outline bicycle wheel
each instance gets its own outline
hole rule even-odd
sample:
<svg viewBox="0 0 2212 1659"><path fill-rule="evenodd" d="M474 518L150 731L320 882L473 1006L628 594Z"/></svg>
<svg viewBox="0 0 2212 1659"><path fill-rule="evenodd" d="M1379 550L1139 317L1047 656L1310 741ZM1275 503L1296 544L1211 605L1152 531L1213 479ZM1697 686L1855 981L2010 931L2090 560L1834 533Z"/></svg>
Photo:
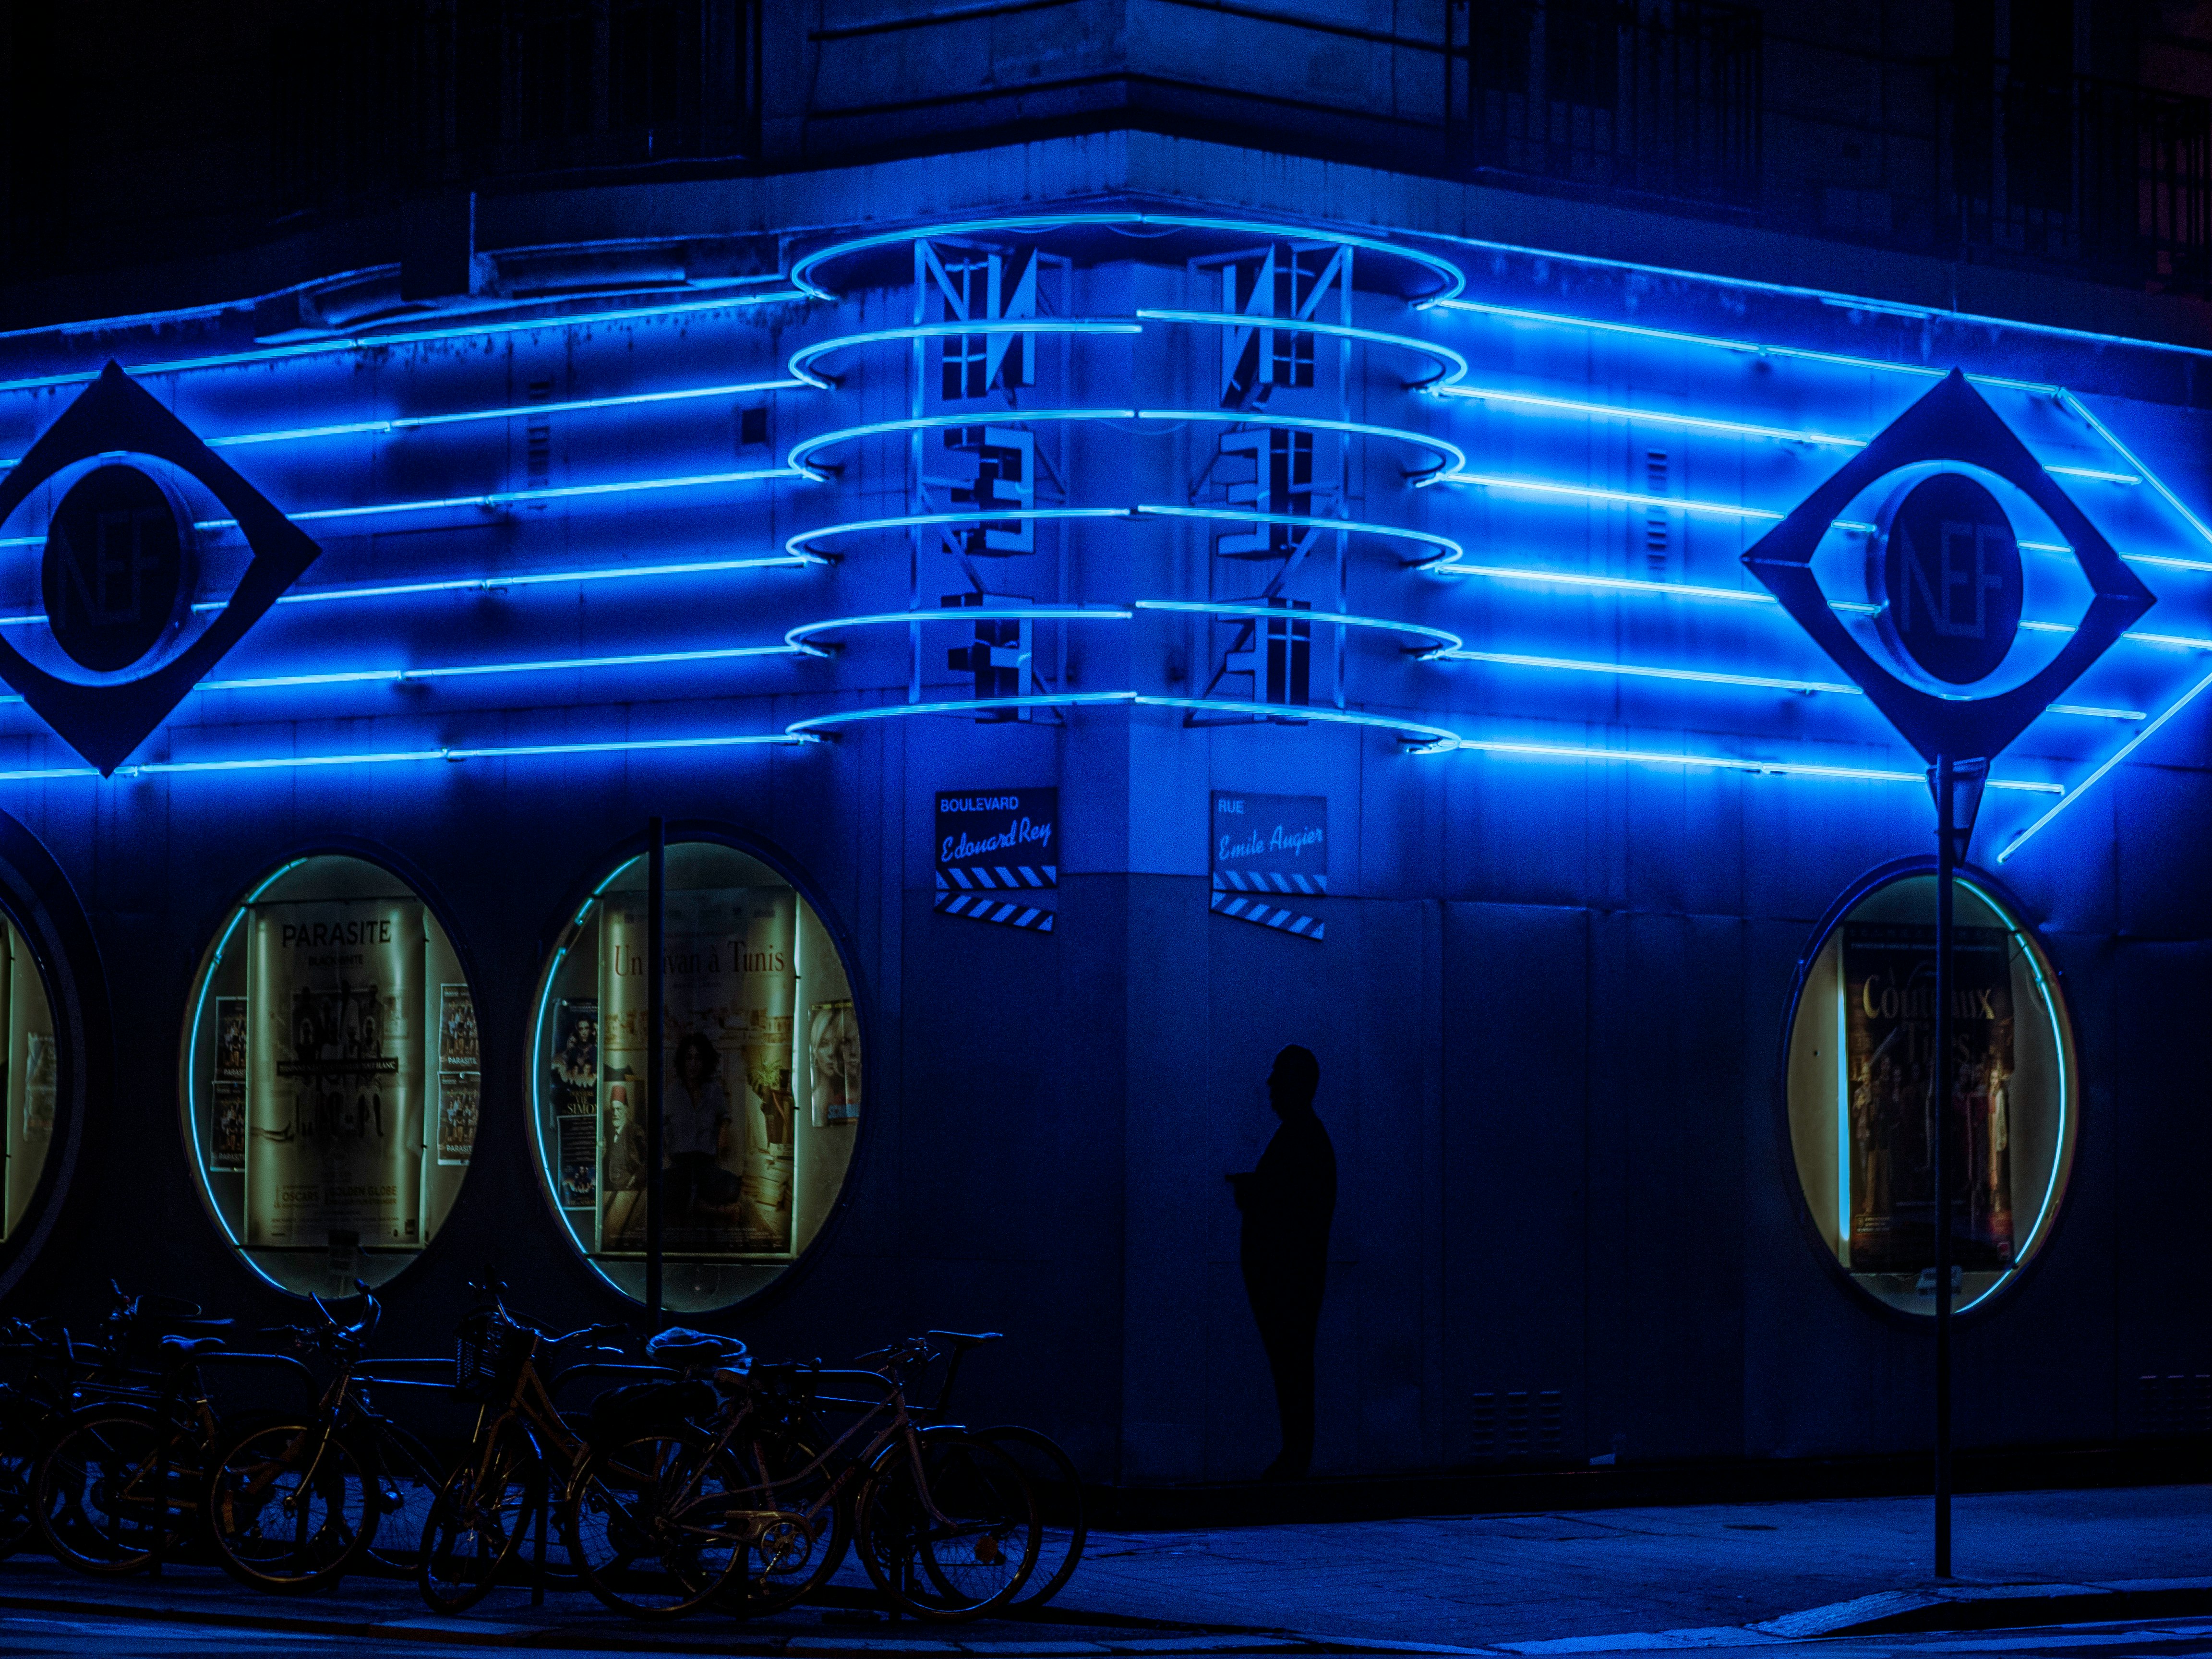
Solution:
<svg viewBox="0 0 2212 1659"><path fill-rule="evenodd" d="M470 1608L485 1595L525 1534L528 1521L544 1501L544 1471L526 1432L512 1418L501 1420L489 1440L475 1442L441 1485L429 1508L417 1551L416 1579L422 1598L434 1612L452 1615Z"/></svg>
<svg viewBox="0 0 2212 1659"><path fill-rule="evenodd" d="M174 1460L179 1450L171 1442L172 1430L151 1412L121 1405L94 1408L70 1419L40 1461L33 1485L33 1508L39 1530L57 1559L83 1572L103 1576L134 1573L150 1565L157 1543L173 1546L179 1536L168 1516L196 1471L171 1462L166 1491L160 1481L165 1444Z"/></svg>
<svg viewBox="0 0 2212 1659"><path fill-rule="evenodd" d="M211 1460L204 1509L218 1565L248 1587L280 1593L302 1592L327 1585L343 1575L370 1544L380 1521L373 1459L347 1437L332 1432L328 1424L282 1423L255 1427L233 1437Z"/></svg>
<svg viewBox="0 0 2212 1659"><path fill-rule="evenodd" d="M14 1554L37 1528L32 1496L38 1464L54 1413L46 1403L13 1389L0 1390L0 1559Z"/></svg>
<svg viewBox="0 0 2212 1659"><path fill-rule="evenodd" d="M916 1617L945 1621L974 1619L1003 1606L1017 1594L1036 1562L1041 1536L1034 1498L1018 1465L987 1441L964 1433L938 1432L921 1438L919 1464L902 1445L895 1444L878 1458L856 1504L857 1540L863 1565L879 1589Z"/></svg>
<svg viewBox="0 0 2212 1659"><path fill-rule="evenodd" d="M784 1611L811 1594L834 1573L849 1546L852 1528L851 1503L832 1488L832 1474L807 1441L772 1426L732 1443L727 1454L733 1471L732 1522L744 1542L744 1559L716 1599L717 1606L738 1618L758 1617Z"/></svg>
<svg viewBox="0 0 2212 1659"><path fill-rule="evenodd" d="M571 1559L589 1589L610 1607L641 1618L672 1618L692 1611L719 1592L744 1557L743 1528L733 1523L732 1490L738 1483L726 1458L709 1455L706 1438L687 1428L651 1430L591 1450L576 1472L563 1512L563 1528Z"/></svg>
<svg viewBox="0 0 2212 1659"><path fill-rule="evenodd" d="M1041 1431L1018 1425L999 1425L971 1431L1012 1459L1027 1480L1036 1501L1041 1533L1038 1559L1021 1592L1006 1604L1008 1610L1041 1607L1053 1599L1072 1578L1087 1543L1087 1524L1080 1476L1063 1449Z"/></svg>
<svg viewBox="0 0 2212 1659"><path fill-rule="evenodd" d="M412 1577L420 1563L422 1541L429 1511L441 1486L444 1472L430 1449L417 1436L395 1424L379 1419L374 1423L378 1474L376 1501L380 1519L366 1548L368 1559L386 1567Z"/></svg>

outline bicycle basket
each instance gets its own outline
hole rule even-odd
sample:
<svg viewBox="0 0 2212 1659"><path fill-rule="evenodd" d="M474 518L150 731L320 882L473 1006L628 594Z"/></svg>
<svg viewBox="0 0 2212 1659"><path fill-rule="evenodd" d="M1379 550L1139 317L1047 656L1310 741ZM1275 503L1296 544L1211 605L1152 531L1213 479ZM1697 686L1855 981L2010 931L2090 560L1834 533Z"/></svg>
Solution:
<svg viewBox="0 0 2212 1659"><path fill-rule="evenodd" d="M503 1316L496 1309L473 1311L462 1321L455 1334L455 1387L466 1397L488 1402L503 1399L512 1389L516 1376L531 1355L534 1340L532 1333Z"/></svg>

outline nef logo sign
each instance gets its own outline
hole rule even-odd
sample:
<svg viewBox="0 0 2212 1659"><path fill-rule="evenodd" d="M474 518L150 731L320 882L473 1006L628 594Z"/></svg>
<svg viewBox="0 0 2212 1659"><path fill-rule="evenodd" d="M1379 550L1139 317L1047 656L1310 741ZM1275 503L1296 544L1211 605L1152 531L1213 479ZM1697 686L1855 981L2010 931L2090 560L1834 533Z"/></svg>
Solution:
<svg viewBox="0 0 2212 1659"><path fill-rule="evenodd" d="M1998 755L2155 603L2151 592L1960 371L1954 369L1856 454L1744 556L1745 565L1928 763L1986 762ZM2046 660L2014 662L2026 584L2017 532L1986 477L2049 525L2076 565L2093 598L2062 644ZM1876 513L1867 594L1878 608L1868 649L1825 592L1813 567L1821 542L1893 478L1897 482Z"/></svg>
<svg viewBox="0 0 2212 1659"><path fill-rule="evenodd" d="M112 362L0 481L0 524L34 513L37 494L60 492L45 530L40 581L46 637L0 641L0 678L103 776L120 767L319 555L318 545ZM199 541L203 525L243 538L250 560L224 592L210 581ZM205 517L193 512L185 489L206 499Z"/></svg>
<svg viewBox="0 0 2212 1659"><path fill-rule="evenodd" d="M1973 685L1995 673L2009 653L2018 631L2024 596L2023 570L2014 529L1993 493L1965 474L1944 472L1908 486L1894 496L1877 523L1876 545L1884 605L1880 624L1886 643L1905 662L1949 686Z"/></svg>
<svg viewBox="0 0 2212 1659"><path fill-rule="evenodd" d="M124 671L156 650L167 635L182 628L192 587L192 526L173 494L149 474L130 466L109 465L87 474L69 489L54 516L46 542L41 584L48 623L57 643L69 658L86 669L106 673Z"/></svg>

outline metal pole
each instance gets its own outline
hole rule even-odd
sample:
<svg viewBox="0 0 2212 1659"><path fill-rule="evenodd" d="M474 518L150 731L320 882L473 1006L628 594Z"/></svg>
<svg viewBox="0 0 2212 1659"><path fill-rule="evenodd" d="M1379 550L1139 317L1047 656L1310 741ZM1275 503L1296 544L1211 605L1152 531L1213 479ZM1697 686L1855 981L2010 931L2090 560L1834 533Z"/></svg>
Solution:
<svg viewBox="0 0 2212 1659"><path fill-rule="evenodd" d="M1951 1454L1952 1413L1951 1294L1951 1173L1947 1147L1952 1109L1953 908L1955 869L1954 766L1950 757L1939 756L1936 766L1937 832L1936 1000L1931 1079L1931 1162L1935 1195L1936 1396L1935 1450L1935 1574L1938 1578L1952 1577Z"/></svg>
<svg viewBox="0 0 2212 1659"><path fill-rule="evenodd" d="M664 1166L665 836L664 820L657 816L649 820L647 948L650 959L647 983L646 1203L647 1206L647 1296L648 1331L656 1333L662 1328L664 1249Z"/></svg>

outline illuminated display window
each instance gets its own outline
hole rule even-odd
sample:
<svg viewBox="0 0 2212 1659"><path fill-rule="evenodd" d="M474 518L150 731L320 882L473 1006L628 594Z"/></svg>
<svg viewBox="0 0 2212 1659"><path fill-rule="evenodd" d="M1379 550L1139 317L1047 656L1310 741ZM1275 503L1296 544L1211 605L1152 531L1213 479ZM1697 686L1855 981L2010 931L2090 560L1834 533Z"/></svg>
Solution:
<svg viewBox="0 0 2212 1659"><path fill-rule="evenodd" d="M356 1277L380 1285L404 1267L438 1230L456 1197L474 1151L480 1101L480 1054L474 998L452 942L429 907L392 872L355 856L319 855L286 865L258 885L219 928L194 985L184 1056L185 1127L209 1206L243 1257L271 1282L292 1292L350 1293Z"/></svg>
<svg viewBox="0 0 2212 1659"><path fill-rule="evenodd" d="M1795 1163L1811 1220L1825 1247L1853 1283L1886 1306L1933 1316L1936 1192L1930 1164L1939 1082L1950 1179L1952 1255L1959 1310L1974 1307L2005 1284L2047 1241L2064 1188L2076 1130L2078 1076L2071 1028L2053 969L2032 933L1972 875L1959 877L1954 908L1954 1013L1952 1055L1934 1067L1935 882L1931 874L1915 872L1879 881L1834 920L1803 973L1793 1017L1786 1078Z"/></svg>
<svg viewBox="0 0 2212 1659"><path fill-rule="evenodd" d="M55 1132L59 1066L50 998L42 973L14 921L0 912L0 943L4 943L4 959L0 959L0 1005L4 1005L6 1047L0 1067L5 1079L4 1202L0 1202L0 1237L14 1237L24 1219L45 1167Z"/></svg>
<svg viewBox="0 0 2212 1659"><path fill-rule="evenodd" d="M717 842L672 842L666 854L663 1200L664 1302L672 1310L726 1306L771 1284L810 1243L835 1204L848 1170L861 1103L864 1076L858 1011L847 965L817 912L786 878L754 858ZM644 1299L647 1224L646 1093L649 1033L647 865L641 857L623 865L597 888L563 933L540 990L531 1066L534 1115L548 1194L576 1248L620 1291Z"/></svg>

